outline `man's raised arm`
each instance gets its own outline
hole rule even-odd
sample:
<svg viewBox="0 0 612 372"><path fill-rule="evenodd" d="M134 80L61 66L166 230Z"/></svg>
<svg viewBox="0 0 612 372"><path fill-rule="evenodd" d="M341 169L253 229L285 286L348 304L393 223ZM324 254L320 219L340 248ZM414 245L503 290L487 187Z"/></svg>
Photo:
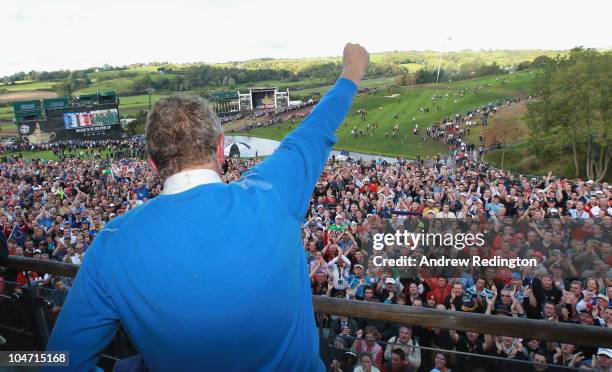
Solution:
<svg viewBox="0 0 612 372"><path fill-rule="evenodd" d="M300 220L306 210L312 190L323 169L336 138L335 132L345 117L352 103L353 97L368 65L369 55L365 49L358 44L349 43L344 47L343 58L343 73L336 83L324 96L304 121L294 130L285 137L274 154L247 173L241 182L255 181L269 183L279 194L282 201L286 202L292 215Z"/></svg>

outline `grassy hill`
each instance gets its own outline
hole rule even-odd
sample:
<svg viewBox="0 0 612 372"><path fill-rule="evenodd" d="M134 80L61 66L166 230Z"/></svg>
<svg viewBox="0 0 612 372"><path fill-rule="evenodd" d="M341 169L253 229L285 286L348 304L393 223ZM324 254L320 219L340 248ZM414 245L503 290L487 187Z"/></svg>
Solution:
<svg viewBox="0 0 612 372"><path fill-rule="evenodd" d="M8 85L4 84L0 84L0 92L17 92L21 91L42 90L47 90L52 89L52 87L56 82L52 81L34 82L25 81L16 84L12 84Z"/></svg>
<svg viewBox="0 0 612 372"><path fill-rule="evenodd" d="M337 133L338 141L335 148L362 152L414 158L419 154L423 159L448 150L445 146L428 139L421 141L420 137L412 135L412 129L417 125L423 130L434 122L446 117L461 113L479 106L500 100L510 96L527 95L534 76L532 71L502 76L500 77L488 77L459 82L395 88L389 87L378 90L375 94L362 94L355 99L346 121L342 124ZM290 130L290 122L285 122L278 125L250 130L249 135L281 140ZM350 131L356 126L360 130L365 131L365 125L377 123L379 127L372 135L353 139ZM396 122L394 114L398 115L398 121L400 125L400 135L395 139L391 139L391 131ZM367 120L363 122L355 112L360 108L365 108L368 112ZM436 94L448 95L447 99L443 98L432 104L431 97ZM419 108L429 108L429 112L420 112ZM462 89L465 93L462 98L459 94ZM507 80L508 84L502 84L501 79ZM441 106L441 111L437 111L437 106ZM384 137L386 132L390 133L388 137Z"/></svg>
<svg viewBox="0 0 612 372"><path fill-rule="evenodd" d="M12 107L0 107L0 121L8 121L13 120L14 116L13 114Z"/></svg>
<svg viewBox="0 0 612 372"><path fill-rule="evenodd" d="M99 90L99 91L112 90L119 92L126 91L133 84L133 80L129 78L117 78L115 79L107 80L91 84L89 87L78 90L72 94L76 96L82 94L90 93L94 93Z"/></svg>
<svg viewBox="0 0 612 372"><path fill-rule="evenodd" d="M560 53L565 55L566 51L549 50L482 50L477 51L465 50L450 52L424 51L393 51L371 54L371 63L392 64L403 67L412 72L424 67L437 68L441 56L443 69L458 69L463 65L481 63L490 64L494 62L502 66L513 66L523 61L532 60L541 55L553 57ZM218 66L237 67L252 69L268 68L273 69L285 69L296 73L307 69L314 64L327 63L340 63L341 56L294 59L257 59L239 62L230 62L218 64Z"/></svg>

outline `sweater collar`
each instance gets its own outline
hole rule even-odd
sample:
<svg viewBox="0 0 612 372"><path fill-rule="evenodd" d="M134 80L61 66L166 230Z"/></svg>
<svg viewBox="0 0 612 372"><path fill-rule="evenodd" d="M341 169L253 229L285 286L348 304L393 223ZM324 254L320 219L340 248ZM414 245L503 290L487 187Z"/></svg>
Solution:
<svg viewBox="0 0 612 372"><path fill-rule="evenodd" d="M163 194L166 195L175 194L183 192L200 185L212 183L220 183L222 182L218 173L210 169L203 169L195 169L183 171L175 174L169 177L164 181Z"/></svg>

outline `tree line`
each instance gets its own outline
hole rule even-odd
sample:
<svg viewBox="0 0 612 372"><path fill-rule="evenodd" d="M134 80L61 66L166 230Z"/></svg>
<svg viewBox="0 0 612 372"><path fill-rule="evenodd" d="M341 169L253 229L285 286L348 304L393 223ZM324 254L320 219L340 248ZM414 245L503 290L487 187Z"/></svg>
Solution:
<svg viewBox="0 0 612 372"><path fill-rule="evenodd" d="M534 102L528 105L527 122L532 134L529 142L531 151L540 159L550 159L562 154L572 154L575 177L583 177L599 182L609 178L612 149L612 81L610 77L612 73L612 52L608 51L601 53L592 49L575 48L566 56L540 60L542 71L537 77L534 84L536 96Z"/></svg>

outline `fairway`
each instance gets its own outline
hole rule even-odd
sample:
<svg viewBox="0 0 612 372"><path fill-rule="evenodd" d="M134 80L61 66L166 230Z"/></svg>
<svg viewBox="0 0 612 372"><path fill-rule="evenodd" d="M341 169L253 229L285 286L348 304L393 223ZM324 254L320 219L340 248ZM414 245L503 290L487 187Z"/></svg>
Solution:
<svg viewBox="0 0 612 372"><path fill-rule="evenodd" d="M422 141L420 136L414 136L412 131L416 124L423 131L434 122L438 121L443 117L449 117L508 97L528 94L533 77L531 71L517 74L495 76L451 83L432 84L398 88L383 88L372 94L361 94L356 97L346 119L337 132L337 142L335 148L391 156L401 156L414 159L419 155L424 159L432 158L436 153L445 153L448 149L445 145L435 142L427 137ZM291 125L287 122L277 125L251 130L240 134L281 140L289 131ZM351 131L354 127L365 132L366 125L374 123L378 125L373 135L369 134L362 137L352 138ZM396 122L400 125L400 134L394 140L391 135L392 129ZM363 107L369 112L364 122L355 111ZM443 96L434 103L430 99L436 94ZM419 108L428 108L430 112L421 112ZM461 98L460 94L462 88L465 93ZM502 85L502 79L509 82ZM436 110L439 105L442 111ZM393 118L396 113L399 119ZM387 138L384 132L388 132Z"/></svg>
<svg viewBox="0 0 612 372"><path fill-rule="evenodd" d="M95 93L98 91L106 91L113 90L119 92L126 90L133 84L133 80L126 78L119 78L91 84L89 87L78 90L73 93L76 95L91 93Z"/></svg>
<svg viewBox="0 0 612 372"><path fill-rule="evenodd" d="M122 115L129 114L133 114L148 109L148 95L138 95L132 96L119 97L120 103L119 109ZM161 99L166 97L169 95L157 94L151 94L151 104L153 105Z"/></svg>
<svg viewBox="0 0 612 372"><path fill-rule="evenodd" d="M40 90L48 90L52 89L57 82L53 81L44 81L42 82L28 82L17 84L6 85L0 84L0 91L13 92L23 91Z"/></svg>

